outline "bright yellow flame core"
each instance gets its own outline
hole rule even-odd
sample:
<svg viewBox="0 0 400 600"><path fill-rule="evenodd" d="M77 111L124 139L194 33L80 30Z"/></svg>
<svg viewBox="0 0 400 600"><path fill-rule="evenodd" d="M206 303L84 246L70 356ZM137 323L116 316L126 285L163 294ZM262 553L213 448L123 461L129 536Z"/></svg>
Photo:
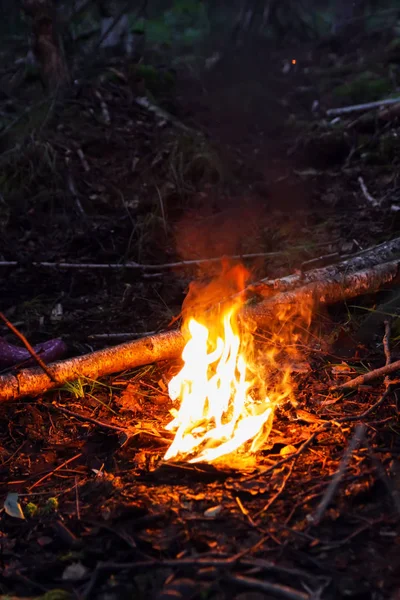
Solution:
<svg viewBox="0 0 400 600"><path fill-rule="evenodd" d="M239 335L237 323L235 318L238 307L231 307L222 318L222 335L215 335L213 340L208 328L192 318L188 322L189 337L182 354L184 364L181 370L169 383L169 395L173 401L180 401L179 410L170 410L174 417L165 429L175 432L175 438L163 459L167 460L179 458L187 459L191 462L210 462L232 453L246 445L247 452L253 453L265 442L271 430L275 406L265 394L263 400L255 400L250 393L257 385L257 396L259 396L262 382L256 373L256 369L250 367L244 356L252 356L252 336L248 331Z"/></svg>

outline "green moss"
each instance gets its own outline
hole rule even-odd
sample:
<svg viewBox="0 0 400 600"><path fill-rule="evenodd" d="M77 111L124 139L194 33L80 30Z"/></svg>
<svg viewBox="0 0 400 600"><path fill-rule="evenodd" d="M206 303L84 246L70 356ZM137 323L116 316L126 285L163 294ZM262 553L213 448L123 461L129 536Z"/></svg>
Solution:
<svg viewBox="0 0 400 600"><path fill-rule="evenodd" d="M48 514L57 511L59 506L58 499L54 497L49 497L42 511L44 514Z"/></svg>
<svg viewBox="0 0 400 600"><path fill-rule="evenodd" d="M390 80L379 76L371 72L365 71L352 80L336 87L332 92L334 97L345 103L360 103L374 101L387 96L391 91L392 86Z"/></svg>
<svg viewBox="0 0 400 600"><path fill-rule="evenodd" d="M31 502L29 502L25 507L25 512L26 516L31 517L33 517L38 511L38 506L35 504Z"/></svg>

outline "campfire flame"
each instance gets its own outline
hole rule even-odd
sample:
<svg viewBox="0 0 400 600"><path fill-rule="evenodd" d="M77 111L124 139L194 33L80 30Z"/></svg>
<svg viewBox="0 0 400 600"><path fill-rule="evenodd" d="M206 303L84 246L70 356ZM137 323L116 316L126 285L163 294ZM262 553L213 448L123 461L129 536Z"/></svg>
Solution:
<svg viewBox="0 0 400 600"><path fill-rule="evenodd" d="M249 323L244 323L239 314L245 300L240 293L249 274L240 265L224 271L222 275L207 286L192 285L183 308L183 332L186 342L182 355L183 367L170 381L168 389L171 400L179 403L179 408L170 411L174 418L165 428L175 433L175 437L163 460L186 460L190 462L211 462L239 455L248 456L254 453L264 445L271 431L275 406L292 392L288 370L279 371L278 381L266 371L266 363L271 368L275 363L278 350L273 342L260 362L255 355L253 329ZM266 389L266 381L270 381L270 389ZM227 296L229 300L215 301Z"/></svg>

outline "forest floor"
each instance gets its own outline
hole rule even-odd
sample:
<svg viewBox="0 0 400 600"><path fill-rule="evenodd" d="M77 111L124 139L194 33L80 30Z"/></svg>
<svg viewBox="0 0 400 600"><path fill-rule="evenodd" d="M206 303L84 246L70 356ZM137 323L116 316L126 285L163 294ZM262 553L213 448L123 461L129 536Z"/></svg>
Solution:
<svg viewBox="0 0 400 600"><path fill-rule="evenodd" d="M1 114L10 120L0 136L0 231L1 309L33 344L60 336L68 346L67 356L74 356L168 327L180 311L190 282L218 273L219 262L201 262L214 257L259 254L243 260L254 280L290 274L311 258L347 255L399 235L399 116L353 113L338 119L325 116L328 108L386 97L400 86L391 40L383 35L347 43L345 49L320 46L288 51L243 51L223 61L201 79L188 70L179 71L173 92L153 94L152 102L167 109L167 116L135 102L142 95L143 77L122 61L101 66L55 106L39 98L23 113L32 91L24 85L16 98L2 98ZM19 502L0 513L0 597L190 599L235 600L338 598L371 599L399 598L400 433L395 385L377 408L365 414L386 392L384 383L344 395L330 390L344 372L352 374L384 364L383 324L365 324L365 316L387 297L382 293L318 313L318 342L304 347L303 366L293 377L295 402L278 407L268 445L257 454L257 464L233 466L163 462L172 435L163 429L171 417L166 385L179 366L178 361L160 363L95 381L81 380L37 398L12 401L0 406L0 497L16 492ZM317 522L312 519L361 421L367 426L343 473L337 492ZM400 359L395 318L391 342L392 360ZM79 263L81 268L37 266L40 262ZM0 325L0 335L12 344L16 341L5 325ZM268 349L267 336L258 331L257 344ZM198 263L167 267L187 259ZM286 74L285 63L297 61ZM26 518L15 518L20 507ZM367 331L361 343L358 330Z"/></svg>

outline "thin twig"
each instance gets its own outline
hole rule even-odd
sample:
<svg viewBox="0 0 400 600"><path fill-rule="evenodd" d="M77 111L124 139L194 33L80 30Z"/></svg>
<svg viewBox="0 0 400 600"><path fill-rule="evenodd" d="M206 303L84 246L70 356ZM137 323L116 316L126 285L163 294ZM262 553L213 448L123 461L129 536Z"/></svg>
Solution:
<svg viewBox="0 0 400 600"><path fill-rule="evenodd" d="M328 254L324 255L302 262L300 266L300 271L305 271L318 266L327 266L328 264L332 264L332 260L339 259L343 260L343 256L340 255L339 252L335 252Z"/></svg>
<svg viewBox="0 0 400 600"><path fill-rule="evenodd" d="M33 358L39 365L48 376L52 382L57 383L56 377L40 357L31 345L26 338L7 318L1 311L0 314L0 318L11 331L19 338Z"/></svg>
<svg viewBox="0 0 400 600"><path fill-rule="evenodd" d="M68 464L82 456L82 453L78 453L78 454L74 456L63 462L63 463L53 470L45 475L36 482L29 488L28 487L28 492L29 492L36 487L41 483L50 477L56 472L63 468L64 467Z"/></svg>
<svg viewBox="0 0 400 600"><path fill-rule="evenodd" d="M182 268L204 264L221 262L224 258L234 260L275 257L287 254L287 251L278 252L256 253L232 255L200 259L187 260L161 264L143 264L131 261L126 263L91 263L45 262L32 262L30 266L49 268L72 269L81 269L85 270L98 269L114 269L118 270L127 269L133 269L145 271L154 271L167 270L177 268ZM0 267L16 267L20 266L19 261L0 261Z"/></svg>
<svg viewBox="0 0 400 600"><path fill-rule="evenodd" d="M348 466L351 457L360 444L365 434L366 428L366 424L359 424L356 428L353 436L343 456L338 469L330 483L323 498L317 508L314 515L309 515L308 520L314 524L318 524L323 516L328 506L332 500L336 492L342 478Z"/></svg>
<svg viewBox="0 0 400 600"><path fill-rule="evenodd" d="M271 594L275 597L287 600L310 600L310 595L306 593L298 591L290 587L283 585L253 578L247 576L226 574L223 578L230 583L250 589L255 590L259 590Z"/></svg>
<svg viewBox="0 0 400 600"><path fill-rule="evenodd" d="M337 423L356 421L364 419L368 416L380 406L381 406L386 399L389 394L392 390L392 385L386 387L386 389L378 401L376 402L363 412L361 414L355 415L344 416L337 419L336 420ZM392 382L393 384L396 382Z"/></svg>
<svg viewBox="0 0 400 600"><path fill-rule="evenodd" d="M80 504L79 500L78 481L78 476L75 476L75 496L76 508L76 512L78 520L80 520L81 516L80 515Z"/></svg>
<svg viewBox="0 0 400 600"><path fill-rule="evenodd" d="M88 339L94 340L111 339L131 339L142 338L147 336L154 335L157 331L149 331L145 332L117 332L113 333L93 334L88 335Z"/></svg>
<svg viewBox="0 0 400 600"><path fill-rule="evenodd" d="M76 151L78 156L85 171L85 172L89 172L90 171L90 167L88 162L81 148L78 148Z"/></svg>
<svg viewBox="0 0 400 600"><path fill-rule="evenodd" d="M391 330L389 321L385 320L384 322L385 328L385 333L383 339L383 346L385 354L386 360L386 366L390 364L391 362L390 340Z"/></svg>
<svg viewBox="0 0 400 600"><path fill-rule="evenodd" d="M368 190L364 181L363 177L359 176L358 179L359 185L360 183L361 190L366 200L375 208L379 207L381 205L380 204L376 199L372 197Z"/></svg>
<svg viewBox="0 0 400 600"><path fill-rule="evenodd" d="M95 94L96 98L99 100L102 113L103 123L108 126L111 122L111 119L108 107L100 91L96 89Z"/></svg>
<svg viewBox="0 0 400 600"><path fill-rule="evenodd" d="M254 515L254 519L258 517L263 513L268 511L272 505L277 499L281 494L285 488L286 484L292 473L296 461L294 460L288 471L288 472L283 479L281 486L279 487L277 491L268 501L265 506Z"/></svg>
<svg viewBox="0 0 400 600"><path fill-rule="evenodd" d="M331 421L325 421L319 428L314 431L311 435L299 448L296 452L285 457L265 469L259 470L257 474L260 475L265 475L274 470L293 459L295 459L302 454L302 453L314 440L318 434L324 431L330 427L335 422ZM249 476L251 477L243 480L245 481L254 478L254 475Z"/></svg>
<svg viewBox="0 0 400 600"><path fill-rule="evenodd" d="M104 422L99 420L83 414L77 413L66 408L62 407L57 404L53 403L53 404L42 403L42 405L50 409L56 410L74 418L83 422L89 422L97 426L101 427L105 429L109 429L120 432L127 432L128 430L127 428L118 426Z"/></svg>
<svg viewBox="0 0 400 600"><path fill-rule="evenodd" d="M326 111L327 116L339 115L354 112L362 111L398 103L400 102L400 98L392 98L383 100L366 103L356 105L352 105L340 108L330 109Z"/></svg>
<svg viewBox="0 0 400 600"><path fill-rule="evenodd" d="M361 375L353 379L338 385L332 387L331 390L348 389L354 389L358 387L369 383L381 377L385 376L398 370L400 370L400 360L394 362Z"/></svg>
<svg viewBox="0 0 400 600"><path fill-rule="evenodd" d="M70 192L74 200L79 213L85 218L87 217L81 202L79 196L74 180L72 173L69 169L70 162L70 158L68 155L65 159L66 166L68 170L67 173L67 185Z"/></svg>

